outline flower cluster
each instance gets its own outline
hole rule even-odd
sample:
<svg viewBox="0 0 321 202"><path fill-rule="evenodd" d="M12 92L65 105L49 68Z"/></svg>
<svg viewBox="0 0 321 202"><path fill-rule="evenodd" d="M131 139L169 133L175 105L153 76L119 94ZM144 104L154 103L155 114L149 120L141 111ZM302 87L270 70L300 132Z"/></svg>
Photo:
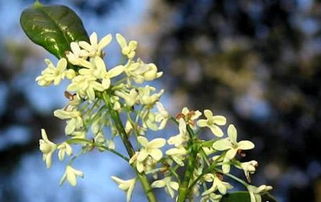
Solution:
<svg viewBox="0 0 321 202"><path fill-rule="evenodd" d="M238 141L236 127L230 123L225 134L226 117L219 115L214 115L212 111L207 109L203 113L197 110L189 110L186 106L174 119L167 111L160 100L164 90L158 90L154 87L145 83L161 77L163 73L158 71L157 66L152 63L145 63L139 58L135 57L138 43L132 40L128 42L121 34L116 34L116 40L120 47L122 56L126 61L109 69L104 60L105 53L103 49L111 43L113 38L110 33L99 41L96 33L92 33L89 41L71 42L70 51L66 52L65 58L61 58L55 66L50 60L46 59L47 67L36 80L40 86L57 85L64 79L70 80L65 95L68 100L67 105L54 111L54 116L66 122L65 132L67 140L59 144L52 143L48 138L45 129L41 131L40 149L43 154L43 158L48 168L52 165L52 155L57 151L59 160L64 161L68 155L69 159L61 183L66 180L74 187L77 183L77 177L83 177L84 173L73 168L72 164L79 155L95 149L112 152L128 162L138 175L130 180L124 180L114 176L112 178L127 195L127 201L129 201L136 182L140 180L150 200L153 196L149 189L154 188L163 188L170 196L178 201L183 201L187 198L200 197L202 201L218 201L233 187L225 178L231 176L230 172L232 166L243 170L247 181L250 182L250 175L254 173L258 164L255 160L247 162L241 162L243 152L254 148L254 144L248 140ZM147 130L155 131L164 129L170 119L178 126L178 133L168 138L147 138ZM248 189L252 202L261 200L261 195L269 191L272 187L263 185L258 188L239 179ZM118 152L114 142L114 138L120 138L127 150L127 155ZM200 132L207 128L213 135L211 140L203 140ZM81 145L80 153L74 153L73 146ZM153 183L148 183L147 175L152 175L154 179ZM179 170L185 172L181 178Z"/></svg>

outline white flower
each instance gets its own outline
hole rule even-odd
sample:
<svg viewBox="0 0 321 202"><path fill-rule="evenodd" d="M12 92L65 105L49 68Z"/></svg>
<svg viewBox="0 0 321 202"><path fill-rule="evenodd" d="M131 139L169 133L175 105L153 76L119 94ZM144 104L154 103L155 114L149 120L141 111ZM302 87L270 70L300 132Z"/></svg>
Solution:
<svg viewBox="0 0 321 202"><path fill-rule="evenodd" d="M163 130L161 129L165 128L167 122L170 117L169 113L167 112L162 104L163 103L157 102L156 101L156 106L158 110L158 111L155 116L155 121L160 123L159 127L158 128L159 130Z"/></svg>
<svg viewBox="0 0 321 202"><path fill-rule="evenodd" d="M241 169L243 169L245 175L249 183L250 181L251 183L250 174L254 174L256 170L257 165L258 167L258 162L254 160L248 162L244 162L240 164Z"/></svg>
<svg viewBox="0 0 321 202"><path fill-rule="evenodd" d="M67 143L65 142L61 144L56 148L59 150L58 155L59 160L61 160L61 162L64 158L66 153L69 157L72 153L72 149L70 145Z"/></svg>
<svg viewBox="0 0 321 202"><path fill-rule="evenodd" d="M186 107L185 106L182 110L182 112L177 115L176 118L177 120L182 119L189 125L193 127L195 125L194 122L194 121L200 117L202 113L199 110L195 111L191 110L191 111Z"/></svg>
<svg viewBox="0 0 321 202"><path fill-rule="evenodd" d="M40 150L43 154L43 160L45 161L47 168L50 168L52 163L52 155L55 150L56 150L57 146L55 143L51 142L48 138L45 130L43 129L41 129L41 133L42 139L39 140L39 146Z"/></svg>
<svg viewBox="0 0 321 202"><path fill-rule="evenodd" d="M108 45L111 42L112 38L111 34L109 34L102 38L101 41L98 42L97 35L94 31L90 36L90 45L89 43L85 41L81 41L79 42L79 46L87 51L89 56L91 57L98 56L102 56L102 49Z"/></svg>
<svg viewBox="0 0 321 202"><path fill-rule="evenodd" d="M155 181L150 185L154 188L161 188L165 187L165 191L172 197L170 198L173 198L175 193L174 194L174 190L177 191L179 187L179 184L176 182L171 180L171 177L165 177L164 179Z"/></svg>
<svg viewBox="0 0 321 202"><path fill-rule="evenodd" d="M129 41L129 43L128 44L126 40L121 34L117 33L116 35L116 39L120 46L122 50L122 54L125 55L130 59L132 59L135 55L135 51L137 47L137 41L132 41L134 40Z"/></svg>
<svg viewBox="0 0 321 202"><path fill-rule="evenodd" d="M224 133L223 132L217 125L225 125L226 123L226 118L223 116L213 116L213 113L209 110L204 110L204 114L207 119L200 119L197 123L198 126L201 127L206 127L210 128L210 129L214 135L219 136L217 137L222 137Z"/></svg>
<svg viewBox="0 0 321 202"><path fill-rule="evenodd" d="M183 147L174 147L176 148L172 148L166 151L166 155L169 155L178 165L183 166L184 166L184 162L183 162L187 153L186 149Z"/></svg>
<svg viewBox="0 0 321 202"><path fill-rule="evenodd" d="M125 66L125 72L129 78L133 79L136 83L142 83L145 81L151 81L158 78L162 76L163 72L157 72L158 70L156 65L152 63L146 64L141 60L139 59L138 58L137 62L129 61Z"/></svg>
<svg viewBox="0 0 321 202"><path fill-rule="evenodd" d="M67 124L65 129L65 133L68 135L73 133L74 131L83 127L83 121L81 117L81 113L77 110L73 108L67 108L66 110L60 109L54 111L54 116L58 117L58 118L63 120L67 119Z"/></svg>
<svg viewBox="0 0 321 202"><path fill-rule="evenodd" d="M226 158L231 159L233 159L235 156L238 150L249 150L254 148L254 144L250 141L246 140L238 142L237 141L237 131L234 125L232 124L230 125L229 125L227 133L228 133L228 138L226 138L220 139L213 143L213 148L219 151L223 151L228 150L226 154Z"/></svg>
<svg viewBox="0 0 321 202"><path fill-rule="evenodd" d="M261 196L261 195L266 193L271 190L272 190L272 186L262 185L258 187L252 186L253 185L248 185L247 188L249 192L250 196L251 202L260 202L262 201Z"/></svg>
<svg viewBox="0 0 321 202"><path fill-rule="evenodd" d="M136 89L131 89L129 93L128 93L121 91L115 91L115 95L116 95L124 99L126 104L126 106L131 107L136 104L137 99L138 95L138 91L137 93Z"/></svg>
<svg viewBox="0 0 321 202"><path fill-rule="evenodd" d="M71 50L72 51L67 51L66 56L69 62L74 65L81 65L83 61L85 61L87 58L89 54L86 50L84 50L80 49L79 44L76 42L71 42L70 46Z"/></svg>
<svg viewBox="0 0 321 202"><path fill-rule="evenodd" d="M227 191L227 189L230 189L234 187L228 183L221 180L217 175L218 174L206 174L204 177L205 181L209 182L213 182L211 187L209 189L202 193L202 195L206 195L212 193L217 190L222 194L225 195Z"/></svg>
<svg viewBox="0 0 321 202"><path fill-rule="evenodd" d="M132 193L135 186L136 178L131 179L127 180L123 180L117 177L113 176L110 177L117 183L119 188L124 191L127 192L126 201L129 202L131 198Z"/></svg>
<svg viewBox="0 0 321 202"><path fill-rule="evenodd" d="M168 144L175 145L175 147L179 147L181 146L189 140L189 137L187 133L185 120L183 119L179 119L179 134L175 136L170 137L168 140Z"/></svg>
<svg viewBox="0 0 321 202"><path fill-rule="evenodd" d="M72 186L76 186L77 184L77 177L83 177L84 175L82 171L77 170L73 168L69 165L67 165L66 168L65 172L60 181L60 184L63 184L65 181L66 179Z"/></svg>
<svg viewBox="0 0 321 202"><path fill-rule="evenodd" d="M94 100L95 98L95 90L101 92L105 90L105 89L103 86L103 85L96 81L96 78L91 76L81 75L79 75L72 79L72 82L67 88L68 91L74 91L78 93L82 98L86 98L87 96L90 100Z"/></svg>
<svg viewBox="0 0 321 202"><path fill-rule="evenodd" d="M151 96L151 92L155 91L155 88L152 87L148 85L144 86L146 87L142 87L137 90L139 90L139 94L138 97L141 104L151 106L155 104L160 98L161 96L164 92L164 90L162 90L158 93L152 94Z"/></svg>
<svg viewBox="0 0 321 202"><path fill-rule="evenodd" d="M88 68L89 69L85 68L79 70L79 73L84 76L92 77L98 79L102 79L101 84L104 89L105 90L109 88L111 84L111 78L113 78L121 74L124 70L124 66L120 65L117 66L107 71L105 63L101 57L96 56L92 61L92 62L87 64Z"/></svg>
<svg viewBox="0 0 321 202"><path fill-rule="evenodd" d="M161 138L157 138L149 142L147 138L140 136L137 139L140 144L141 144L142 148L139 152L138 155L137 160L142 162L143 161L149 156L155 160L155 161L159 161L162 157L162 151L159 149L164 146L166 142L165 139Z"/></svg>
<svg viewBox="0 0 321 202"><path fill-rule="evenodd" d="M41 75L36 78L36 80L40 86L46 86L51 84L58 85L65 76L68 71L68 74L72 74L73 70L69 69L70 70L66 70L67 64L67 60L64 58L63 58L59 60L57 64L57 68L49 59L44 60L47 64L48 65L46 69L41 72Z"/></svg>

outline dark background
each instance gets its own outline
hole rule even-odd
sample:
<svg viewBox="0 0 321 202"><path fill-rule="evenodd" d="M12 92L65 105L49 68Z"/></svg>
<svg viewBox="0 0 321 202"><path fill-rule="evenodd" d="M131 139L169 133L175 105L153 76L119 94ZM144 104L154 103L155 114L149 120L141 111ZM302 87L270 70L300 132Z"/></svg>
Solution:
<svg viewBox="0 0 321 202"><path fill-rule="evenodd" d="M117 0L103 0L87 1L83 0L53 1L42 1L42 3L62 3L74 8L83 20L90 33L96 31L101 38L104 34L120 32L141 43L138 53L144 60L156 63L164 73L158 85L166 89L171 111L174 115L183 106L201 110L208 108L226 116L237 126L240 138L252 140L256 145L255 149L247 154L246 160L256 159L260 164L254 179L255 184L269 184L274 187L273 194L282 202L321 201L321 165L320 161L321 131L321 2L314 0L256 0L157 0L153 1ZM62 165L46 171L37 148L40 128L50 131L51 139L62 138L63 124L52 116L52 110L64 106L63 87L45 89L35 85L34 80L44 66L43 58L50 57L45 51L30 42L19 27L20 12L34 1L6 1L0 0L1 19L0 34L0 201L12 202L29 201L111 201L111 192L115 195L114 201L124 201L123 195L112 182L107 180L108 176L124 173L127 169L111 168L109 161L100 154L96 154L94 159L101 162L101 167L92 167L88 166L93 159L89 154L77 168L86 170L89 174L77 188L63 187L57 189L59 179L64 169ZM106 175L106 179L99 181L102 175ZM100 188L96 190L97 180ZM52 188L43 188L49 184Z"/></svg>

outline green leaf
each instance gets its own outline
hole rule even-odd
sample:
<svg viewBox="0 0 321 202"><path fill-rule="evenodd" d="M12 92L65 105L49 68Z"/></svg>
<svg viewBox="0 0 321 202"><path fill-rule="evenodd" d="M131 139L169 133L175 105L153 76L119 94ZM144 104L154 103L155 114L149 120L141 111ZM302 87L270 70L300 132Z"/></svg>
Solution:
<svg viewBox="0 0 321 202"><path fill-rule="evenodd" d="M35 43L43 47L58 58L65 57L65 52L70 50L70 43L74 41L89 41L89 38L81 20L74 11L67 7L62 5L57 5L45 6L39 3L40 2L36 2L33 6L24 10L21 15L20 22L23 29L27 36Z"/></svg>
<svg viewBox="0 0 321 202"><path fill-rule="evenodd" d="M235 192L229 193L223 196L223 199L222 197L221 202L251 202L250 199L249 193L245 191L241 191L239 192ZM270 194L266 194L262 196L262 202L277 202Z"/></svg>

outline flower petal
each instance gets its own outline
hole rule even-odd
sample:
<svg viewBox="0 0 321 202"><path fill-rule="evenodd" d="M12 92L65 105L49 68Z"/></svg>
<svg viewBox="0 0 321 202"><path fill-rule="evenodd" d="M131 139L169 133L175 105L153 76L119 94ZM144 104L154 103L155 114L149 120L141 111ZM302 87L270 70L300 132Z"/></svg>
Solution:
<svg viewBox="0 0 321 202"><path fill-rule="evenodd" d="M223 138L225 139L221 139L213 143L213 147L215 150L222 151L229 149L232 146L230 142L227 138Z"/></svg>
<svg viewBox="0 0 321 202"><path fill-rule="evenodd" d="M223 116L215 116L213 117L215 124L220 125L225 125L226 123L226 118Z"/></svg>
<svg viewBox="0 0 321 202"><path fill-rule="evenodd" d="M245 140L244 141L240 141L238 144L238 148L242 150L249 150L254 148L255 146L251 141Z"/></svg>
<svg viewBox="0 0 321 202"><path fill-rule="evenodd" d="M236 145L237 141L237 131L234 125L232 124L230 124L228 128L228 131L227 132L229 137L233 144L234 142Z"/></svg>

